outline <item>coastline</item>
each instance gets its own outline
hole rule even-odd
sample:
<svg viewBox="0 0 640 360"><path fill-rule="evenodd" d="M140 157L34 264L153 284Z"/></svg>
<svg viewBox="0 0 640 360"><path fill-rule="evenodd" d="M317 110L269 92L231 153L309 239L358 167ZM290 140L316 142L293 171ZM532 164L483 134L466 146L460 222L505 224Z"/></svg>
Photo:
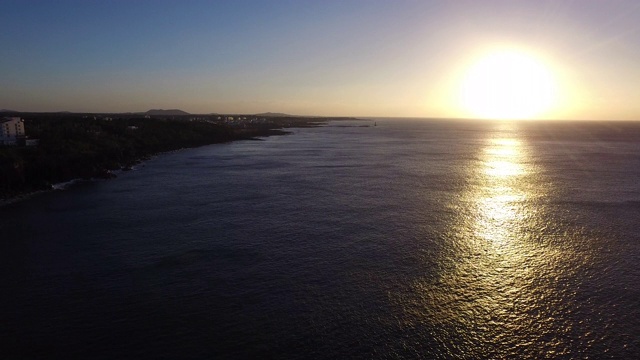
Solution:
<svg viewBox="0 0 640 360"><path fill-rule="evenodd" d="M244 127L232 130L230 136L222 138L212 138L204 143L196 142L189 145L160 151L154 151L146 152L140 156L122 162L118 162L116 166L94 166L91 170L91 176L80 176L64 178L60 181L48 183L40 188L27 188L15 191L7 192L0 199L0 207L4 207L27 200L42 194L54 191L64 191L79 182L90 182L114 179L122 172L131 171L133 167L141 164L153 157L160 156L164 154L198 147L244 140L261 141L266 137L288 135L293 133L283 129L290 128L317 127L326 125L329 121L341 119L325 118L295 118L285 121L275 121L266 125Z"/></svg>

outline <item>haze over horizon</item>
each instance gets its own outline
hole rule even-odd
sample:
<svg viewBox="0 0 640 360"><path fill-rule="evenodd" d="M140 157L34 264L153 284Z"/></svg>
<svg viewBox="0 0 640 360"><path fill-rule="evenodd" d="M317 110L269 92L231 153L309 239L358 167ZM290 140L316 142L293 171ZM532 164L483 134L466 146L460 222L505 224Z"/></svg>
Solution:
<svg viewBox="0 0 640 360"><path fill-rule="evenodd" d="M630 0L606 1L393 1L296 2L286 1L185 2L171 1L9 1L3 1L0 18L5 29L0 35L4 51L0 63L0 108L22 111L138 112L150 109L179 109L192 113L254 113L275 112L302 115L404 117L469 117L474 115L500 118L597 119L640 120L640 23L640 3ZM521 83L509 84L530 98L553 92L554 98L537 103L517 103L518 109L500 108L505 88L497 89L493 99L484 97L486 77L495 80L505 66L515 68L510 76L540 71L550 81L532 86L530 77L515 76ZM520 54L528 54L523 59L509 62ZM469 68L485 71L478 77Z"/></svg>

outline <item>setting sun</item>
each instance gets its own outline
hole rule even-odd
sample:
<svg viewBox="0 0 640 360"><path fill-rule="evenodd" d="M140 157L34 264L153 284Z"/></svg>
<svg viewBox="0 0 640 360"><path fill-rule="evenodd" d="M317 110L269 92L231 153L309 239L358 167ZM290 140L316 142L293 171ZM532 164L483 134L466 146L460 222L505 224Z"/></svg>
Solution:
<svg viewBox="0 0 640 360"><path fill-rule="evenodd" d="M526 119L533 118L543 115L553 106L557 96L557 87L551 70L535 57L524 52L509 50L495 51L485 55L475 62L466 72L461 82L459 95L461 108L468 114L475 117L498 119Z"/></svg>

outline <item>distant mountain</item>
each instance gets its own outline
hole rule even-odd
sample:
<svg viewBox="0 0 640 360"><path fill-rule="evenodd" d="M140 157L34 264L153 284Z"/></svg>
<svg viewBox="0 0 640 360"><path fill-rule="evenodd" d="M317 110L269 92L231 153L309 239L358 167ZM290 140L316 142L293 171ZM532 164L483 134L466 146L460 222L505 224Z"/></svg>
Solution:
<svg viewBox="0 0 640 360"><path fill-rule="evenodd" d="M147 115L154 116L173 116L190 115L190 114L184 111L177 109L166 109L168 110L160 109L150 109L152 110L148 110L145 114Z"/></svg>
<svg viewBox="0 0 640 360"><path fill-rule="evenodd" d="M14 113L18 112L18 111L6 109L0 109L0 113Z"/></svg>
<svg viewBox="0 0 640 360"><path fill-rule="evenodd" d="M286 114L284 113L279 113L268 112L264 113L255 114L255 116L276 117L292 117L293 115Z"/></svg>

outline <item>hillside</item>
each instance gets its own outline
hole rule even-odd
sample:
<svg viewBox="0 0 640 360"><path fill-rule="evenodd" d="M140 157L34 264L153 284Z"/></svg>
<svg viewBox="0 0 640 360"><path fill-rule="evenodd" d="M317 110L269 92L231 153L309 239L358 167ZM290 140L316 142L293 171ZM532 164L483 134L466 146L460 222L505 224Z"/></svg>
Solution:
<svg viewBox="0 0 640 360"><path fill-rule="evenodd" d="M166 109L168 110L160 109L151 109L146 112L145 115L154 116L177 116L190 115L190 113L177 109Z"/></svg>
<svg viewBox="0 0 640 360"><path fill-rule="evenodd" d="M261 113L255 114L255 116L272 117L291 117L295 115L284 114L286 113L279 113L267 112L265 113Z"/></svg>

